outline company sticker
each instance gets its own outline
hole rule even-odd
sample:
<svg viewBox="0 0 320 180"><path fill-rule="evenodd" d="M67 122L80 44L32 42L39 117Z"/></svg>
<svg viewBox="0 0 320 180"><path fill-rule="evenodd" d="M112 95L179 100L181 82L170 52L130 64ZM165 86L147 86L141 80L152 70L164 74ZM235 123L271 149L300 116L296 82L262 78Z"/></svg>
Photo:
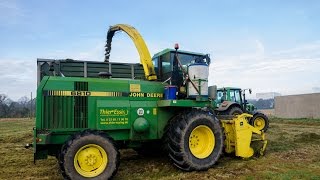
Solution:
<svg viewBox="0 0 320 180"><path fill-rule="evenodd" d="M144 115L144 109L143 108L139 108L137 111L137 115L142 116Z"/></svg>

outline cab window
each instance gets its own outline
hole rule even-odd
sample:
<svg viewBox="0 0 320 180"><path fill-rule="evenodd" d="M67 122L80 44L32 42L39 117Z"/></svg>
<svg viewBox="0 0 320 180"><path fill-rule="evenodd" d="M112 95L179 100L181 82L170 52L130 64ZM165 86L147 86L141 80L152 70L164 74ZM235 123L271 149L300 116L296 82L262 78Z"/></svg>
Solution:
<svg viewBox="0 0 320 180"><path fill-rule="evenodd" d="M230 90L230 101L237 102L241 101L240 100L240 91L238 90Z"/></svg>
<svg viewBox="0 0 320 180"><path fill-rule="evenodd" d="M166 80L167 78L171 77L172 70L172 66L170 57L170 53L167 53L165 54L161 56L160 55L161 69L161 74L162 80Z"/></svg>
<svg viewBox="0 0 320 180"><path fill-rule="evenodd" d="M235 98L236 102L240 102L240 92L241 91L237 90L235 92Z"/></svg>
<svg viewBox="0 0 320 180"><path fill-rule="evenodd" d="M159 72L158 59L160 58L157 57L155 58L152 59L152 60L157 77L158 75L159 77Z"/></svg>
<svg viewBox="0 0 320 180"><path fill-rule="evenodd" d="M217 101L219 102L224 101L223 94L223 92L222 91L218 91L217 94Z"/></svg>

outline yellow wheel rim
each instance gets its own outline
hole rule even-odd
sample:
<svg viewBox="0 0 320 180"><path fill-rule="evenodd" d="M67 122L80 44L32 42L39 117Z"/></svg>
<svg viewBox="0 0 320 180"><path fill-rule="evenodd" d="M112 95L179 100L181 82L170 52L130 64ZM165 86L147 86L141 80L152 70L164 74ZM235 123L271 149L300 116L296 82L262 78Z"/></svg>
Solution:
<svg viewBox="0 0 320 180"><path fill-rule="evenodd" d="M265 126L265 122L264 118L260 117L257 117L254 121L254 127L260 130L262 130Z"/></svg>
<svg viewBox="0 0 320 180"><path fill-rule="evenodd" d="M191 132L191 133L189 137L189 148L191 152L196 158L203 159L209 157L212 152L214 148L215 144L215 138L214 134L211 129L208 126L202 125L198 126Z"/></svg>
<svg viewBox="0 0 320 180"><path fill-rule="evenodd" d="M88 144L88 145L81 147L77 152L74 158L74 165L77 172L81 175L85 177L95 177L99 175L106 169L108 160L106 151L100 146L95 144Z"/></svg>

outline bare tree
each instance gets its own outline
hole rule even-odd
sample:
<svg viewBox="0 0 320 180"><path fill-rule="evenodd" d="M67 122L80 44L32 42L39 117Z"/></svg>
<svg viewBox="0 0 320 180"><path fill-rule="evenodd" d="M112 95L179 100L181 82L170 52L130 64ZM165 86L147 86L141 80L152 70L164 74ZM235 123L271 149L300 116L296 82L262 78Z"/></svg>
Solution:
<svg viewBox="0 0 320 180"><path fill-rule="evenodd" d="M12 102L13 101L9 99L7 95L3 94L0 94L0 117L9 117L10 107L10 106Z"/></svg>
<svg viewBox="0 0 320 180"><path fill-rule="evenodd" d="M25 96L20 98L17 102L11 100L8 96L4 94L0 94L0 118L7 118L14 117L18 118L23 117L29 117L31 113L33 115L34 115L35 105L35 99L31 100ZM34 112L29 112L32 110Z"/></svg>

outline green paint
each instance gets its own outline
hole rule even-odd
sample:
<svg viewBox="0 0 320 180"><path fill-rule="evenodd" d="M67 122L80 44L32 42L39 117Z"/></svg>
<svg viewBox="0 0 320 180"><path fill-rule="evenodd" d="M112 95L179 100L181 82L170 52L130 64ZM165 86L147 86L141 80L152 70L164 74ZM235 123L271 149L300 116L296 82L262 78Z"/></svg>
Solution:
<svg viewBox="0 0 320 180"><path fill-rule="evenodd" d="M169 84L157 81L150 81L120 78L112 78L108 79L96 78L90 78L89 73L87 77L74 77L44 76L39 83L37 91L37 114L36 125L34 133L34 144L35 158L42 158L45 156L53 154L65 143L69 140L71 136L87 129L103 131L116 141L129 146L138 146L142 142L161 139L168 121L183 110L194 108L198 108L211 107L211 103L207 97L200 96L195 99L169 100L164 100L164 87ZM61 68L55 67L66 75L74 73L78 76L80 72L76 72L77 66L73 67L71 62L70 66L66 66L69 62L61 62ZM116 74L117 71L124 73L130 72L132 69L121 70L119 62L119 69L113 67L112 72ZM201 56L204 54L181 51L178 52L183 54L192 56ZM161 53L174 53L173 49L167 49ZM40 138L42 141L35 141ZM89 63L88 65L94 65Z"/></svg>
<svg viewBox="0 0 320 180"><path fill-rule="evenodd" d="M150 126L148 121L144 118L142 117L140 117L136 119L133 124L133 129L138 133L143 133L147 131L148 129L149 131Z"/></svg>

